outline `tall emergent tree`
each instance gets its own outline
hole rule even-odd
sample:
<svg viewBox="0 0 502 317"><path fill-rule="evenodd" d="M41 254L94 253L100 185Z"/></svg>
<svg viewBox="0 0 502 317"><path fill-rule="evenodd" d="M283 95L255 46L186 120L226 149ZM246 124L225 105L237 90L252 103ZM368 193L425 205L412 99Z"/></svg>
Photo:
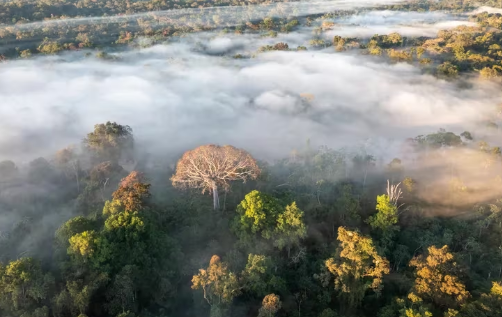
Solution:
<svg viewBox="0 0 502 317"><path fill-rule="evenodd" d="M92 154L97 163L105 161L111 161L116 162L126 155L127 160L131 160L134 141L132 130L129 126L117 124L116 122L109 122L109 121L104 124L96 124L93 132L89 133L83 141L84 145Z"/></svg>
<svg viewBox="0 0 502 317"><path fill-rule="evenodd" d="M248 179L256 179L261 172L254 158L247 152L229 145L222 146L214 145L205 145L186 152L177 163L176 172L171 179L173 186L195 188L200 188L204 194L207 191L213 194L214 210L219 209L218 188L222 186L224 190L228 190L230 186L229 181L241 180L245 182Z"/></svg>

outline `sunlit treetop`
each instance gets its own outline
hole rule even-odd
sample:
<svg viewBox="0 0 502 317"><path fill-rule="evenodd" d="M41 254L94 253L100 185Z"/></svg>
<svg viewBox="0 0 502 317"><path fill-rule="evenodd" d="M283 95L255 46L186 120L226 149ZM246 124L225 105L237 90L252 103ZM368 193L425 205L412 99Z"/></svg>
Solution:
<svg viewBox="0 0 502 317"><path fill-rule="evenodd" d="M388 274L390 270L388 260L378 254L371 238L363 235L357 231L348 230L343 227L338 227L338 240L340 244L335 256L326 260L325 265L334 278L335 284L335 289L340 292L340 296L349 307L356 307L360 305L367 290L371 289L378 294L379 294L383 286L382 281L383 275Z"/></svg>
<svg viewBox="0 0 502 317"><path fill-rule="evenodd" d="M237 276L228 269L228 265L220 259L218 255L213 255L207 269L200 269L198 274L193 276L192 281L192 289L202 289L204 298L208 303L210 305L218 305L227 304L231 302L235 296L239 295L240 289Z"/></svg>
<svg viewBox="0 0 502 317"><path fill-rule="evenodd" d="M281 309L282 305L282 303L279 296L275 294L268 294L263 299L261 308L260 308L258 317L272 317Z"/></svg>
<svg viewBox="0 0 502 317"><path fill-rule="evenodd" d="M145 201L150 195L149 189L151 184L147 184L143 174L136 171L132 171L128 176L122 179L117 190L112 194L113 200L117 200L121 202L121 203L127 211L139 211L144 205Z"/></svg>
<svg viewBox="0 0 502 317"><path fill-rule="evenodd" d="M214 198L214 206L216 210L219 205L217 198L218 196L218 188L229 189L231 181L240 180L244 182L249 179L255 179L260 175L260 170L255 159L247 152L229 145L222 146L214 145L203 145L189 151L185 152L177 164L176 168L176 172L171 179L174 186L185 188L197 188L202 189L203 194L207 191L213 194Z"/></svg>
<svg viewBox="0 0 502 317"><path fill-rule="evenodd" d="M416 257L410 261L410 266L416 267L416 276L414 289L417 294L425 299L429 299L433 302L440 306L444 306L455 307L465 302L470 297L470 293L466 290L466 286L461 281L457 275L461 272L460 268L454 260L453 254L448 251L448 246L444 245L441 249L431 245L427 250L427 254Z"/></svg>

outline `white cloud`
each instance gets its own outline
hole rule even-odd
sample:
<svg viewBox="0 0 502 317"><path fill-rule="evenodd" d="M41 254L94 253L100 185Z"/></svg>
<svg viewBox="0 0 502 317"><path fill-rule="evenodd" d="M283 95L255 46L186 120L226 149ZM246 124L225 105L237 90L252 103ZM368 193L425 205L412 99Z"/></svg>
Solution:
<svg viewBox="0 0 502 317"><path fill-rule="evenodd" d="M497 13L502 14L502 8L497 8L486 6L482 6L478 8L465 14L470 15L478 14L483 12L492 13Z"/></svg>
<svg viewBox="0 0 502 317"><path fill-rule="evenodd" d="M365 26L346 26L334 27L332 30L325 32L325 37L331 39L336 35L347 37L354 37L369 38L376 34L384 35L396 32L403 36L414 37L418 37L422 36L427 37L435 37L439 31L451 29L455 28L461 25L472 26L476 26L477 23L465 21L445 21L432 24L417 24L412 26L402 25L387 25Z"/></svg>
<svg viewBox="0 0 502 317"><path fill-rule="evenodd" d="M325 32L325 37L331 39L335 35L347 37L371 37L376 34L382 35L397 32L404 36L416 36L435 37L440 30L451 29L462 25L475 26L476 23L458 19L443 12L405 12L384 10L386 11L372 11L361 14L351 16L346 18L334 19L333 21L337 23L330 31Z"/></svg>
<svg viewBox="0 0 502 317"><path fill-rule="evenodd" d="M442 127L468 126L499 101L493 87L475 86L471 89L461 90L451 84L420 73L419 69L405 64L388 65L368 57L337 53L331 50L299 52L276 52L260 54L254 59L238 60L194 52L189 44L178 43L115 54L121 59L111 62L82 57L84 53L69 53L59 57L41 57L4 63L0 77L0 147L3 157L30 159L37 155L47 155L70 143L78 143L95 124L109 120L131 125L139 143L149 144L151 151L177 152L204 143L232 144L248 149L260 157L269 158L283 155L310 137L316 143L336 147L351 144L369 137L382 140L393 138L402 139ZM308 105L302 102L300 94L313 94L314 100ZM233 40L222 40L225 47L233 47ZM240 43L247 43L245 35Z"/></svg>

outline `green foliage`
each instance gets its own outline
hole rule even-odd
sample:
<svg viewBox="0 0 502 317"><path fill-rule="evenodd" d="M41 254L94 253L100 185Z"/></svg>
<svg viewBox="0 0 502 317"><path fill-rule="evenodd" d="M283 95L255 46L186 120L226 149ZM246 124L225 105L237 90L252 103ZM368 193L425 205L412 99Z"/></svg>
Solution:
<svg viewBox="0 0 502 317"><path fill-rule="evenodd" d="M84 140L84 144L94 155L100 162L111 160L109 161L117 161L125 155L129 159L134 145L134 141L132 133L132 129L128 126L123 126L114 122L107 122L104 124L98 124L94 126L94 131L88 134Z"/></svg>
<svg viewBox="0 0 502 317"><path fill-rule="evenodd" d="M227 212L207 213L205 202L195 193L181 193L158 185L153 193L141 173L134 172L118 182L123 169L117 162L102 162L82 172L83 192L79 198L103 210L92 217L77 216L61 224L54 235L54 264L27 266L29 274L21 273L13 276L30 276L29 280L6 280L6 268L17 260L1 267L0 314L11 317L128 316L168 316L186 308L186 302L193 303L193 313L225 317L231 312L237 314L253 305L255 314L266 316L301 313L316 316L338 316L337 312L371 317L375 309L368 310L368 304L380 309L379 317L428 317L432 314L445 317L494 317L500 310L500 283L493 284L493 291L487 290L492 281L500 278L502 254L500 250L502 229L501 202L494 201L474 207L470 217L463 219L423 217L422 210L429 204L422 201L424 186L431 192L439 188L408 168L409 164L395 159L385 167L384 174L400 179L409 172L414 176L403 179L407 211L398 222L397 207L387 195L376 196L376 213L372 210L371 193L381 186L381 176L363 177L373 168L374 158L365 153L354 156L349 169L348 157L344 152L321 148L317 150L308 147L293 154L291 158L266 166L264 175L257 183L247 184L226 195ZM435 133L420 136L410 142L418 155L426 153L438 160L438 153L461 148L483 155L482 167L488 171L501 159L500 148L482 141L462 143L470 134L457 135L442 129ZM55 184L64 171L50 161L40 159L31 164L30 184ZM469 177L448 177L441 190L453 189L459 198L470 194ZM188 289L187 278L199 267L200 255L224 251L227 263L216 258L193 277L194 299ZM0 247L21 239L33 228L25 219L8 235L0 235ZM7 161L0 165L4 182L16 182L25 177L13 162ZM339 228L339 246L331 257L331 241L339 224L366 232L371 229L372 239L355 229ZM455 250L455 262L450 257L454 254L439 248L446 244ZM252 190L242 199L242 195L255 186L272 194ZM258 309L259 301L266 299L268 308ZM102 203L117 183L118 187L107 202ZM368 215L367 227L360 222L361 215ZM186 260L179 251L177 243L183 244ZM407 269L408 264L415 268L415 280L411 280L412 269ZM228 212L239 201L236 215ZM431 245L437 247L432 251L420 256ZM56 280L45 274L46 269L55 274ZM56 164L64 163L64 156L59 155ZM161 174L156 179L167 179L169 174ZM30 291L21 297L23 286ZM336 294L341 301L331 302ZM343 177L358 179L348 182ZM71 159L80 160L77 153ZM390 264L382 255L384 250Z"/></svg>
<svg viewBox="0 0 502 317"><path fill-rule="evenodd" d="M112 314L125 314L125 316L134 315L131 311L136 311L137 307L136 299L138 290L138 285L140 285L140 277L138 267L131 265L125 265L122 269L114 278L106 296L108 301L107 310Z"/></svg>
<svg viewBox="0 0 502 317"><path fill-rule="evenodd" d="M389 273L389 262L378 254L374 246L371 238L362 235L356 231L350 231L343 227L338 227L338 238L340 245L334 257L327 259L325 265L334 278L335 289L339 291L340 297L349 307L356 307L360 305L364 297L367 290L371 289L378 294L382 291L382 276Z"/></svg>
<svg viewBox="0 0 502 317"><path fill-rule="evenodd" d="M273 291L285 291L285 281L273 272L274 263L271 257L269 257L262 255L249 254L247 263L245 268L241 274L241 278L245 291L253 294L256 296L261 297Z"/></svg>
<svg viewBox="0 0 502 317"><path fill-rule="evenodd" d="M481 25L486 27L488 26L493 27L498 29L502 29L502 15L499 13L493 13L483 12L472 17L472 20L473 19Z"/></svg>
<svg viewBox="0 0 502 317"><path fill-rule="evenodd" d="M395 298L392 303L388 305L383 307L378 313L378 317L391 317L395 316L400 317L431 317L433 316L428 305L424 304L422 299L414 293L409 293L406 299L399 298Z"/></svg>
<svg viewBox="0 0 502 317"><path fill-rule="evenodd" d="M20 57L23 58L29 58L32 54L30 50L28 49L24 50L20 52Z"/></svg>
<svg viewBox="0 0 502 317"><path fill-rule="evenodd" d="M323 310L319 316L317 317L338 317L338 314L336 312L329 308L328 308L324 310Z"/></svg>
<svg viewBox="0 0 502 317"><path fill-rule="evenodd" d="M75 313L85 314L91 304L91 300L93 296L98 290L103 285L108 282L108 277L104 274L99 274L88 277L88 281L80 280L68 281L66 285L66 289L59 299L60 301L66 300L67 302L63 305L62 309L66 308L64 306L68 305L71 311Z"/></svg>
<svg viewBox="0 0 502 317"><path fill-rule="evenodd" d="M309 45L315 48L324 48L330 45L329 44L329 43L322 39L318 38L317 39L313 39L309 41Z"/></svg>
<svg viewBox="0 0 502 317"><path fill-rule="evenodd" d="M209 305L219 307L220 309L226 305L232 302L233 298L240 293L240 289L238 280L235 274L229 271L226 263L221 261L221 260L216 254L211 258L208 269L200 269L198 274L193 276L192 281L192 289L202 289L203 291L204 298L208 303Z"/></svg>
<svg viewBox="0 0 502 317"><path fill-rule="evenodd" d="M398 223L398 209L396 205L390 201L389 195L378 195L377 198L377 206L376 204L377 213L369 218L368 218L367 222L380 238L380 243L383 249L386 253L391 248L396 232L399 231L399 226L395 225Z"/></svg>
<svg viewBox="0 0 502 317"><path fill-rule="evenodd" d="M74 254L81 257L85 259L89 258L93 256L96 250L98 242L98 234L94 231L85 231L74 235L69 239L70 245L68 250L69 254Z"/></svg>
<svg viewBox="0 0 502 317"><path fill-rule="evenodd" d="M80 216L75 217L70 219L66 222L56 231L55 236L59 244L63 247L67 248L70 239L77 234L81 234L85 231L91 231L95 226L94 221L87 218Z"/></svg>
<svg viewBox="0 0 502 317"><path fill-rule="evenodd" d="M84 141L85 153L75 153L65 160L35 159L26 170L11 161L0 162L2 216L7 215L0 236L0 256L5 265L0 265L0 315L10 317L125 317L178 316L214 316L309 316L336 317L339 310L346 316L373 316L380 307L379 317L496 317L502 310L502 250L502 213L498 196L501 155L499 144L477 143L468 131L459 135L443 130L413 139L413 153L418 160L393 161L384 173L404 182L408 211L398 218L398 211L387 195L377 196L376 214L373 201L382 179L377 161L365 153L352 158L348 152L309 148L268 166L266 176L225 193L225 211L210 214L203 198L192 192L179 193L165 184L171 173L139 162L136 166L154 178L154 194L144 181L121 187L110 197L124 171L123 160L131 160L134 142L130 127L109 122L96 126ZM8 57L28 58L33 54L56 54L64 50L98 47L97 58L109 59L107 44L145 47L198 30L210 31L215 26L225 27L221 34L259 32L261 36L276 37L282 32L291 32L302 24L314 28L314 36L308 43L315 48L333 46L336 51L361 48L363 53L380 56L373 61L406 62L420 68L422 72L450 80L466 74L476 74L497 86L502 73L501 14L481 13L469 18L479 24L440 31L436 37L406 38L397 33L377 35L368 40L336 36L331 43L322 32L335 27L335 21L354 12L341 11L298 18L298 11L284 19L266 18L228 27L219 7L206 19L202 13L165 21L152 13L120 23L71 23L66 17L112 16L168 9L215 7L248 4L254 1L86 1L34 1L5 1L0 4L0 39L5 47L15 47ZM381 7L390 10L438 10L471 11L475 3L463 1L416 1ZM201 290L192 297L188 280L205 257L216 252L232 259L228 264L217 258L192 278L194 288ZM464 165L477 171L461 175L465 169L453 165L460 148L484 159ZM433 170L443 182L438 186L433 176L420 173L422 161L448 167L447 171ZM488 134L496 133L499 123L494 111L482 123ZM286 42L262 46L259 51L287 51L296 55ZM298 90L304 108L313 107L316 96ZM339 230L340 246L331 258L331 243L339 225L348 226ZM27 30L22 23L50 20L43 27ZM32 186L52 192L46 197L31 197ZM65 222L52 211L67 215L79 215ZM499 1L481 1L481 5L500 6ZM253 17L253 7L245 7L245 16ZM279 5L270 10L272 16L285 8ZM476 195L483 198L478 206L471 203ZM24 218L10 228L10 218ZM237 206L237 214L229 230L234 214L228 213ZM80 182L76 190L69 180ZM330 302L337 293L341 300ZM379 252L384 250L390 264ZM458 199L461 208L450 202ZM181 243L186 258L178 250ZM366 225L359 220L369 216ZM460 80L463 86L473 82ZM59 222L47 224L54 217ZM372 239L360 232L371 233ZM335 287L325 287L335 281Z"/></svg>
<svg viewBox="0 0 502 317"><path fill-rule="evenodd" d="M366 46L369 54L371 55L375 55L379 56L382 55L383 50L382 49L379 45L379 43L374 39L372 39Z"/></svg>
<svg viewBox="0 0 502 317"><path fill-rule="evenodd" d="M267 194L254 190L245 196L244 200L237 206L237 211L238 215L235 220L237 228L236 229L236 233L243 238L259 233L264 239L271 239L273 236L278 216L282 213L282 207L279 200Z"/></svg>
<svg viewBox="0 0 502 317"><path fill-rule="evenodd" d="M307 232L306 226L303 222L303 213L297 206L295 202L290 205L286 206L284 212L280 214L277 219L276 234L276 239L274 243L279 249L283 249L285 247L290 248L293 246L298 246L303 238L306 236Z"/></svg>
<svg viewBox="0 0 502 317"><path fill-rule="evenodd" d="M295 27L299 25L299 21L297 19L293 19L284 25L281 29L282 32L290 32L295 29Z"/></svg>
<svg viewBox="0 0 502 317"><path fill-rule="evenodd" d="M361 206L360 205L359 200L355 197L352 186L348 184L343 184L339 189L339 195L335 202L335 211L339 219L342 224L351 225L355 225L359 223L360 219Z"/></svg>
<svg viewBox="0 0 502 317"><path fill-rule="evenodd" d="M50 39L46 37L43 41L38 47L38 51L44 54L54 54L59 52L63 50L63 47L56 41L51 41Z"/></svg>
<svg viewBox="0 0 502 317"><path fill-rule="evenodd" d="M452 132L448 132L444 129L440 129L437 133L430 134L425 136L421 135L415 138L416 141L420 147L429 147L433 148L450 147L457 147L463 144L461 137L457 135Z"/></svg>
<svg viewBox="0 0 502 317"><path fill-rule="evenodd" d="M437 71L437 75L442 78L449 79L454 78L458 76L458 67L449 62L445 62L438 66Z"/></svg>
<svg viewBox="0 0 502 317"><path fill-rule="evenodd" d="M413 59L412 51L402 50L389 49L386 51L389 58L394 61L399 62L412 61Z"/></svg>
<svg viewBox="0 0 502 317"><path fill-rule="evenodd" d="M5 266L0 265L0 308L7 314L11 314L19 316L30 314L41 316L47 311L47 307L42 307L41 302L50 296L50 292L54 283L52 276L43 273L41 268L39 262L31 258L22 258L11 262Z"/></svg>
<svg viewBox="0 0 502 317"><path fill-rule="evenodd" d="M480 298L462 307L461 311L455 316L462 317L494 317L499 315L502 310L502 282L492 282L492 287L489 293L481 294Z"/></svg>
<svg viewBox="0 0 502 317"><path fill-rule="evenodd" d="M397 208L390 200L389 195L378 195L377 198L377 203L376 208L378 212L367 220L372 229L378 229L384 231L392 230L391 229L398 221L397 212Z"/></svg>
<svg viewBox="0 0 502 317"><path fill-rule="evenodd" d="M261 23L263 26L263 28L270 29L272 29L274 26L274 22L273 18L269 17L266 18L265 17Z"/></svg>
<svg viewBox="0 0 502 317"><path fill-rule="evenodd" d="M271 258L261 255L249 254L247 263L242 275L246 285L246 289L251 292L256 294L259 296L263 296L268 293L268 287L267 282L265 278L270 269L271 263Z"/></svg>
<svg viewBox="0 0 502 317"><path fill-rule="evenodd" d="M285 51L289 50L289 47L287 43L283 43L281 42L274 45L271 45L261 46L258 51L260 52L273 51Z"/></svg>
<svg viewBox="0 0 502 317"><path fill-rule="evenodd" d="M502 67L497 65L495 65L490 68L491 67L484 67L484 68L480 70L480 77L486 79L492 79L500 77L502 74Z"/></svg>
<svg viewBox="0 0 502 317"><path fill-rule="evenodd" d="M268 240L274 240L274 245L281 250L287 248L289 256L291 248L299 246L300 242L306 235L306 227L303 221L303 213L297 206L295 202L284 207L279 200L269 195L259 192L255 190L246 195L244 200L238 205L237 210L238 215L235 217L233 228L243 244L248 245L252 244L259 237Z"/></svg>

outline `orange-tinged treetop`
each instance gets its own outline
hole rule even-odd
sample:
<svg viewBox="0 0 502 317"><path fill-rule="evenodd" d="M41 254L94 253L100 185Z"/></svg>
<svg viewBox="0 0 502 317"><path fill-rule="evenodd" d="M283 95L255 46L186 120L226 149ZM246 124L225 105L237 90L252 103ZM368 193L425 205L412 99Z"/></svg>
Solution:
<svg viewBox="0 0 502 317"><path fill-rule="evenodd" d="M141 209L144 204L145 199L151 196L149 191L150 185L146 181L142 173L136 171L132 171L128 176L122 179L117 190L112 195L113 199L121 202L124 207L126 211L137 211Z"/></svg>
<svg viewBox="0 0 502 317"><path fill-rule="evenodd" d="M203 192L207 191L212 192L215 183L218 187L229 188L229 181L239 180L256 179L261 172L254 158L247 152L229 145L222 146L214 145L203 145L189 151L185 152L181 159L177 162L176 173L171 179L174 186L196 188L201 188Z"/></svg>

